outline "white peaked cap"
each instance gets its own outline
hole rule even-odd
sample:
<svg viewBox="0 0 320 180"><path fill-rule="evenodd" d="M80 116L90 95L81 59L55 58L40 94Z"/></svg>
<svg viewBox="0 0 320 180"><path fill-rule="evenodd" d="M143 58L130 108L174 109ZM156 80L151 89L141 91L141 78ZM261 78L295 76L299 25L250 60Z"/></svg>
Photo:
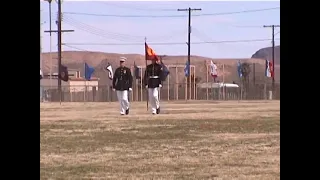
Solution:
<svg viewBox="0 0 320 180"><path fill-rule="evenodd" d="M120 62L124 62L128 59L124 57L120 57Z"/></svg>

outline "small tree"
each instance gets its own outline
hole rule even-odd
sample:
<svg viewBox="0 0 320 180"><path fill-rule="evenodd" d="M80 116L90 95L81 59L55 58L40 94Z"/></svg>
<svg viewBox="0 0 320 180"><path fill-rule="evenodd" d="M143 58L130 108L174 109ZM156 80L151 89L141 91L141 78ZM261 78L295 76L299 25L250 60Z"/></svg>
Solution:
<svg viewBox="0 0 320 180"><path fill-rule="evenodd" d="M249 84L249 77L251 72L251 68L249 63L245 62L241 64L242 81L242 85L243 85L244 92L247 92Z"/></svg>
<svg viewBox="0 0 320 180"><path fill-rule="evenodd" d="M190 77L191 79L191 84L197 84L201 81L201 77L196 76L198 77L194 77L194 74L192 74L192 75L187 77L187 83L189 86L190 82Z"/></svg>

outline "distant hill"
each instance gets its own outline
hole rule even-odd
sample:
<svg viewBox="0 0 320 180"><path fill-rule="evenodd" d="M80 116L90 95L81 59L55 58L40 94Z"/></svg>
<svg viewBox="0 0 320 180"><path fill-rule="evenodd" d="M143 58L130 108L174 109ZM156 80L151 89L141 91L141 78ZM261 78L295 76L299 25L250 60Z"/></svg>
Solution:
<svg viewBox="0 0 320 180"><path fill-rule="evenodd" d="M253 54L251 58L264 59L272 60L272 47L268 47L260 49L258 51ZM280 65L280 44L279 46L275 46L275 63L276 65Z"/></svg>
<svg viewBox="0 0 320 180"><path fill-rule="evenodd" d="M128 59L126 64L129 67L133 66L134 62L139 66L145 66L144 55L136 54L123 54L109 53L99 52L77 51L63 51L62 54L62 63L67 66L71 70L80 70L82 75L84 72L84 62L85 62L94 67L95 71L94 76L100 78L99 85L107 85L108 83L107 73L103 69L109 62L114 68L118 66L120 57L124 56ZM231 59L214 59L206 57L196 56L191 56L191 65L196 65L196 77L198 77L202 80L199 82L206 82L207 73L206 64L209 64L211 60L218 65L220 77L217 79L222 82L222 64L224 64L224 72L225 82L237 82L239 79L237 75L237 61L240 60L243 62L253 63L254 61L256 64L256 81L264 82L264 75L265 61L262 59L243 59L239 58ZM163 58L163 62L167 65L180 65L183 67L178 69L177 73L178 75L177 79L180 84L185 82L184 72L183 68L187 59L187 56L168 56ZM52 72L57 72L57 53L51 53L51 59L50 57L50 53L43 53L43 67L44 65L43 71L45 74L49 72L50 65L52 62ZM174 83L175 79L175 69L170 67L171 74L170 83ZM276 70L276 74L280 74L280 67L275 66ZM280 76L276 76L276 81L280 81ZM211 79L209 76L209 82Z"/></svg>

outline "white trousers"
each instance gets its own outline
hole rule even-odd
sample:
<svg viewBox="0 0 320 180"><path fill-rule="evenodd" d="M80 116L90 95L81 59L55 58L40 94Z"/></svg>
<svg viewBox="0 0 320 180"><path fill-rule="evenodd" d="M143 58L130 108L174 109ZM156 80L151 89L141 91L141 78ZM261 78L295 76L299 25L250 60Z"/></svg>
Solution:
<svg viewBox="0 0 320 180"><path fill-rule="evenodd" d="M156 113L156 111L159 107L160 106L159 101L159 88L148 88L148 94L149 100L151 107L152 113Z"/></svg>
<svg viewBox="0 0 320 180"><path fill-rule="evenodd" d="M125 114L125 112L129 107L128 95L128 91L126 90L122 91L116 91L118 100L120 104L120 114Z"/></svg>

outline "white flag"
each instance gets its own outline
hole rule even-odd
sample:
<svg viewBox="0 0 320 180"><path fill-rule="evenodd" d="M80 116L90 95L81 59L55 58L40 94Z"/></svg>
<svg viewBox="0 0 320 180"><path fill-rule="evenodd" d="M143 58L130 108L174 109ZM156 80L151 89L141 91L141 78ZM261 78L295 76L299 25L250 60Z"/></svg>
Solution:
<svg viewBox="0 0 320 180"><path fill-rule="evenodd" d="M273 73L274 75L273 70L273 66L272 62L271 62L267 60L266 60L265 75L267 77L271 77L271 78L274 76Z"/></svg>
<svg viewBox="0 0 320 180"><path fill-rule="evenodd" d="M210 66L211 72L210 73L213 78L216 78L218 75L217 70L217 66L213 63L212 59L211 62Z"/></svg>
<svg viewBox="0 0 320 180"><path fill-rule="evenodd" d="M40 81L43 77L43 74L41 68L40 71Z"/></svg>
<svg viewBox="0 0 320 180"><path fill-rule="evenodd" d="M108 76L111 81L113 78L113 73L112 66L109 64L106 68L106 69L108 72Z"/></svg>

